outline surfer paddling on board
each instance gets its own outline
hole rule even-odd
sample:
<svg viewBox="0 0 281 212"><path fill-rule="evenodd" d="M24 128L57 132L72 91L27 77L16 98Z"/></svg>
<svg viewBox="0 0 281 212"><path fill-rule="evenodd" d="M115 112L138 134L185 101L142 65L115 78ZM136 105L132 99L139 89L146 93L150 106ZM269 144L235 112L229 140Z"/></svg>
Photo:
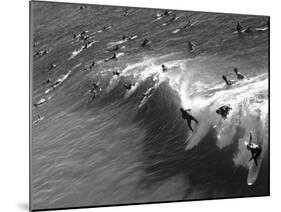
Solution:
<svg viewBox="0 0 281 212"><path fill-rule="evenodd" d="M237 33L241 33L246 32L244 33L249 33L253 32L253 28L251 27L247 27L246 29L239 23L241 22L237 22L236 29Z"/></svg>
<svg viewBox="0 0 281 212"><path fill-rule="evenodd" d="M124 87L128 90L130 90L134 84L130 83L126 84L124 84Z"/></svg>
<svg viewBox="0 0 281 212"><path fill-rule="evenodd" d="M94 62L93 60L89 67L89 69L93 69L91 68L94 67L96 64L95 60Z"/></svg>
<svg viewBox="0 0 281 212"><path fill-rule="evenodd" d="M236 75L238 80L242 80L245 79L245 76L240 73L237 68L234 68L234 71Z"/></svg>
<svg viewBox="0 0 281 212"><path fill-rule="evenodd" d="M104 62L109 62L111 60L117 59L117 56L114 52L113 55L109 58L105 59Z"/></svg>
<svg viewBox="0 0 281 212"><path fill-rule="evenodd" d="M191 110L189 109L190 110L185 110L182 108L180 108L180 110L182 114L182 118L187 120L188 127L189 127L192 132L193 132L193 130L191 126L191 121L193 120L198 126L199 124L198 120L193 117L190 113L187 112Z"/></svg>
<svg viewBox="0 0 281 212"><path fill-rule="evenodd" d="M145 38L142 43L141 46L142 47L144 47L150 44L151 42L149 39Z"/></svg>
<svg viewBox="0 0 281 212"><path fill-rule="evenodd" d="M257 159L260 155L262 151L261 146L258 145L252 142L252 132L250 132L250 136L249 141L246 146L248 151L252 152L251 153L251 157L249 161L254 160L254 161L257 167L257 164L258 166Z"/></svg>
<svg viewBox="0 0 281 212"><path fill-rule="evenodd" d="M187 47L190 52L194 50L195 48L195 44L189 41L188 40Z"/></svg>
<svg viewBox="0 0 281 212"><path fill-rule="evenodd" d="M226 76L224 75L223 74L222 78L225 82L227 86L231 86L234 82L235 81L228 80Z"/></svg>

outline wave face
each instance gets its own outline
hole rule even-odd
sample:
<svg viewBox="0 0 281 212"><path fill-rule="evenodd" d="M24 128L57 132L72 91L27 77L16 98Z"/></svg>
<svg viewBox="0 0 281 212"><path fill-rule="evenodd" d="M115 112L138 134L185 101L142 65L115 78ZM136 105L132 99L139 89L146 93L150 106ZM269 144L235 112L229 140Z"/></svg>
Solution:
<svg viewBox="0 0 281 212"><path fill-rule="evenodd" d="M82 13L77 5L54 4L38 2L32 3L34 12L34 39L40 44L32 50L50 49L50 53L40 58L34 58L33 85L33 103L45 98L45 103L33 108L32 149L32 200L35 208L55 208L167 201L269 195L268 156L268 31L246 35L233 34L236 19L247 25L258 26L266 17L174 11L179 17L174 23L163 26L164 20L152 20L158 10L130 9L133 15L129 20L120 15L122 9L117 7L89 6ZM261 165L257 180L253 186L247 186L250 154L245 147L244 142L249 140L249 132L253 132L253 141L263 147ZM74 39L65 32L79 32L86 29L95 42L86 50L82 48L82 43ZM227 87L221 79L221 75L225 74L234 80L233 67L238 67L247 78ZM199 122L198 126L193 122L194 134L190 131L180 112L181 107L189 109ZM226 120L214 112L220 107L227 104L232 108ZM115 60L104 62L113 55L106 49L111 48L116 44L121 45ZM176 30L186 22L187 14L195 24L187 31ZM189 38L196 43L196 49L188 53L184 46ZM124 31L139 36L131 41L121 40L121 36ZM142 38L147 36L153 41L148 48L140 48ZM94 81L100 88L94 99L90 91ZM49 78L56 83L53 87L44 82ZM112 27L103 31L102 26L112 23ZM53 70L47 70L51 63L58 64ZM132 83L131 89L126 91L124 84ZM162 71L161 64L167 66L167 72ZM93 68L88 68L94 59L96 63ZM113 71L118 71L120 76L113 76Z"/></svg>

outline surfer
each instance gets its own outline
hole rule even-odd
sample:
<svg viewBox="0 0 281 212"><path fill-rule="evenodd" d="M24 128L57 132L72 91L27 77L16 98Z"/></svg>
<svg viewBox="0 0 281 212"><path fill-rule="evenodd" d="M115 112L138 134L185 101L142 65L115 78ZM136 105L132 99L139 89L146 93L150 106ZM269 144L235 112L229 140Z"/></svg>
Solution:
<svg viewBox="0 0 281 212"><path fill-rule="evenodd" d="M102 30L103 31L109 30L111 27L112 26L104 26Z"/></svg>
<svg viewBox="0 0 281 212"><path fill-rule="evenodd" d="M234 82L227 79L228 78L224 75L223 74L222 78L225 82L227 86L231 86Z"/></svg>
<svg viewBox="0 0 281 212"><path fill-rule="evenodd" d="M174 13L172 17L168 22L170 23L176 20L177 17Z"/></svg>
<svg viewBox="0 0 281 212"><path fill-rule="evenodd" d="M129 15L129 13L128 9L125 9L123 12L123 16L125 16L125 17Z"/></svg>
<svg viewBox="0 0 281 212"><path fill-rule="evenodd" d="M43 104L46 103L47 100L45 98L41 98L38 102L34 104L34 107L38 107L38 106Z"/></svg>
<svg viewBox="0 0 281 212"><path fill-rule="evenodd" d="M171 12L172 11L165 10L164 13L160 14L158 13L156 18L161 18L165 16L168 16Z"/></svg>
<svg viewBox="0 0 281 212"><path fill-rule="evenodd" d="M240 73L236 67L235 66L234 71L236 75L238 80L242 80L246 77Z"/></svg>
<svg viewBox="0 0 281 212"><path fill-rule="evenodd" d="M91 41L87 41L84 45L82 49L84 49L84 50L90 47L90 45L92 42Z"/></svg>
<svg viewBox="0 0 281 212"><path fill-rule="evenodd" d="M121 46L117 45L116 46L110 49L107 49L107 51L110 51L108 52L112 51L116 51L120 49L120 47Z"/></svg>
<svg viewBox="0 0 281 212"><path fill-rule="evenodd" d="M44 50L36 52L34 56L36 57L40 57L39 58L49 53L49 50Z"/></svg>
<svg viewBox="0 0 281 212"><path fill-rule="evenodd" d="M142 44L140 45L143 47L147 46L151 41L146 38L145 38Z"/></svg>
<svg viewBox="0 0 281 212"><path fill-rule="evenodd" d="M48 84L52 82L50 78L49 77L46 81L46 84Z"/></svg>
<svg viewBox="0 0 281 212"><path fill-rule="evenodd" d="M109 61L117 58L116 54L114 52L113 55L109 58L105 59L104 62L108 62Z"/></svg>
<svg viewBox="0 0 281 212"><path fill-rule="evenodd" d="M188 20L188 23L179 29L186 29L190 27L191 27L191 22L192 21Z"/></svg>
<svg viewBox="0 0 281 212"><path fill-rule="evenodd" d="M162 72L167 72L168 71L167 67L163 64L161 65L162 69Z"/></svg>
<svg viewBox="0 0 281 212"><path fill-rule="evenodd" d="M189 127L192 132L193 132L193 130L191 126L191 121L193 120L198 126L199 124L199 123L192 115L187 112L188 111L190 110L185 110L182 108L180 108L180 110L182 114L182 118L187 120L188 127Z"/></svg>
<svg viewBox="0 0 281 212"><path fill-rule="evenodd" d="M147 97L151 96L152 95L155 88L153 87L151 88L149 88L146 92L142 94L142 96Z"/></svg>
<svg viewBox="0 0 281 212"><path fill-rule="evenodd" d="M165 10L165 13L164 11L163 16L168 16L171 12L172 11Z"/></svg>
<svg viewBox="0 0 281 212"><path fill-rule="evenodd" d="M227 105L224 105L222 106L216 110L216 113L220 115L225 119L226 119L229 113L229 112L232 108L231 107Z"/></svg>
<svg viewBox="0 0 281 212"><path fill-rule="evenodd" d="M127 40L127 37L124 35L122 35L122 40L125 41Z"/></svg>
<svg viewBox="0 0 281 212"><path fill-rule="evenodd" d="M101 89L98 84L94 82L92 85L92 87L90 91L91 94L93 94L92 99L93 100L96 96L99 90L100 92Z"/></svg>
<svg viewBox="0 0 281 212"><path fill-rule="evenodd" d="M131 83L127 83L129 84L124 84L124 87L128 90L130 90L132 88L133 84Z"/></svg>
<svg viewBox="0 0 281 212"><path fill-rule="evenodd" d="M236 27L236 31L239 33L242 32L243 27L242 26L238 20Z"/></svg>
<svg viewBox="0 0 281 212"><path fill-rule="evenodd" d="M244 27L239 23L241 22L237 22L236 29L237 33L243 33L241 32L249 33L253 32L253 31L252 27L247 27L245 30Z"/></svg>
<svg viewBox="0 0 281 212"><path fill-rule="evenodd" d="M162 26L165 26L173 22L177 19L177 17L174 13L172 17L170 20L169 20L163 23Z"/></svg>
<svg viewBox="0 0 281 212"><path fill-rule="evenodd" d="M195 48L195 44L189 41L188 42L188 47L189 51L193 51Z"/></svg>
<svg viewBox="0 0 281 212"><path fill-rule="evenodd" d="M113 76L119 76L120 74L121 73L117 71L113 71Z"/></svg>
<svg viewBox="0 0 281 212"><path fill-rule="evenodd" d="M56 68L57 65L56 64L52 64L49 68L49 71L55 68Z"/></svg>
<svg viewBox="0 0 281 212"><path fill-rule="evenodd" d="M91 70L94 65L95 67L96 62L95 64L95 60L94 62L93 60L89 67Z"/></svg>
<svg viewBox="0 0 281 212"><path fill-rule="evenodd" d="M129 38L130 41L135 39L139 36L135 35L130 35Z"/></svg>
<svg viewBox="0 0 281 212"><path fill-rule="evenodd" d="M82 35L80 38L80 40L82 40L86 41L89 37L88 35Z"/></svg>
<svg viewBox="0 0 281 212"><path fill-rule="evenodd" d="M249 143L248 141L246 148L247 146L247 150L251 152L251 157L249 161L254 160L254 161L257 167L257 164L258 166L257 159L260 155L262 151L261 146L258 145L252 142L252 132L250 132L250 134Z"/></svg>

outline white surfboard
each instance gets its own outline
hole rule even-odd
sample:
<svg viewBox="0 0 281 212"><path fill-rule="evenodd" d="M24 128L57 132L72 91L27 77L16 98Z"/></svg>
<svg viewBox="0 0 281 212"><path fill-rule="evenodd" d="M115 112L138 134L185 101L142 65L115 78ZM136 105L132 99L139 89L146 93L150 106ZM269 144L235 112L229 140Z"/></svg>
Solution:
<svg viewBox="0 0 281 212"><path fill-rule="evenodd" d="M261 166L263 160L264 154L266 150L266 142L263 141L262 147L262 151L261 154L257 159L258 165L255 164L254 160L252 160L250 161L250 165L247 180L247 184L250 186L254 184L258 177L258 176ZM248 142L246 141L244 143L246 147L248 144Z"/></svg>
<svg viewBox="0 0 281 212"><path fill-rule="evenodd" d="M264 31L268 30L268 27L263 27L265 28L255 28L256 31Z"/></svg>

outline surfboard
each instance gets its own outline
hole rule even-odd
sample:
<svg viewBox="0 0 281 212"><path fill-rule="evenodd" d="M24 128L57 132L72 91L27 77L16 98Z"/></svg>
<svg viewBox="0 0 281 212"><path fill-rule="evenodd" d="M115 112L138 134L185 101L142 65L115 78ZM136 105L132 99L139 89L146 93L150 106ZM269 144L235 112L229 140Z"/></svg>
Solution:
<svg viewBox="0 0 281 212"><path fill-rule="evenodd" d="M268 30L268 27L263 27L265 28L255 28L256 31L264 31Z"/></svg>
<svg viewBox="0 0 281 212"><path fill-rule="evenodd" d="M258 165L255 164L254 160L251 160L250 163L248 175L247 180L247 184L250 186L254 184L258 177L259 172L260 170L264 155L264 153L266 149L266 144L264 143L267 143L263 141L262 150L261 154L257 159ZM244 143L246 147L248 144L248 142L246 141Z"/></svg>
<svg viewBox="0 0 281 212"><path fill-rule="evenodd" d="M250 27L246 28L240 31L241 32L235 31L233 32L234 34L243 33L258 32L264 31L268 30L268 27L260 28L248 28ZM248 31L249 30L251 31Z"/></svg>
<svg viewBox="0 0 281 212"><path fill-rule="evenodd" d="M199 126L195 126L197 127L194 127L194 131L189 134L185 142L185 144L187 144L185 148L185 151L187 151L191 149L195 146L200 142L201 139L202 141L202 135L198 134L200 133Z"/></svg>
<svg viewBox="0 0 281 212"><path fill-rule="evenodd" d="M196 127L193 127L193 133L190 129L190 132L185 142L186 143L192 138L196 136L198 130L198 126L193 125Z"/></svg>
<svg viewBox="0 0 281 212"><path fill-rule="evenodd" d="M42 116L40 117L33 122L34 126L35 125L45 118L46 117Z"/></svg>

